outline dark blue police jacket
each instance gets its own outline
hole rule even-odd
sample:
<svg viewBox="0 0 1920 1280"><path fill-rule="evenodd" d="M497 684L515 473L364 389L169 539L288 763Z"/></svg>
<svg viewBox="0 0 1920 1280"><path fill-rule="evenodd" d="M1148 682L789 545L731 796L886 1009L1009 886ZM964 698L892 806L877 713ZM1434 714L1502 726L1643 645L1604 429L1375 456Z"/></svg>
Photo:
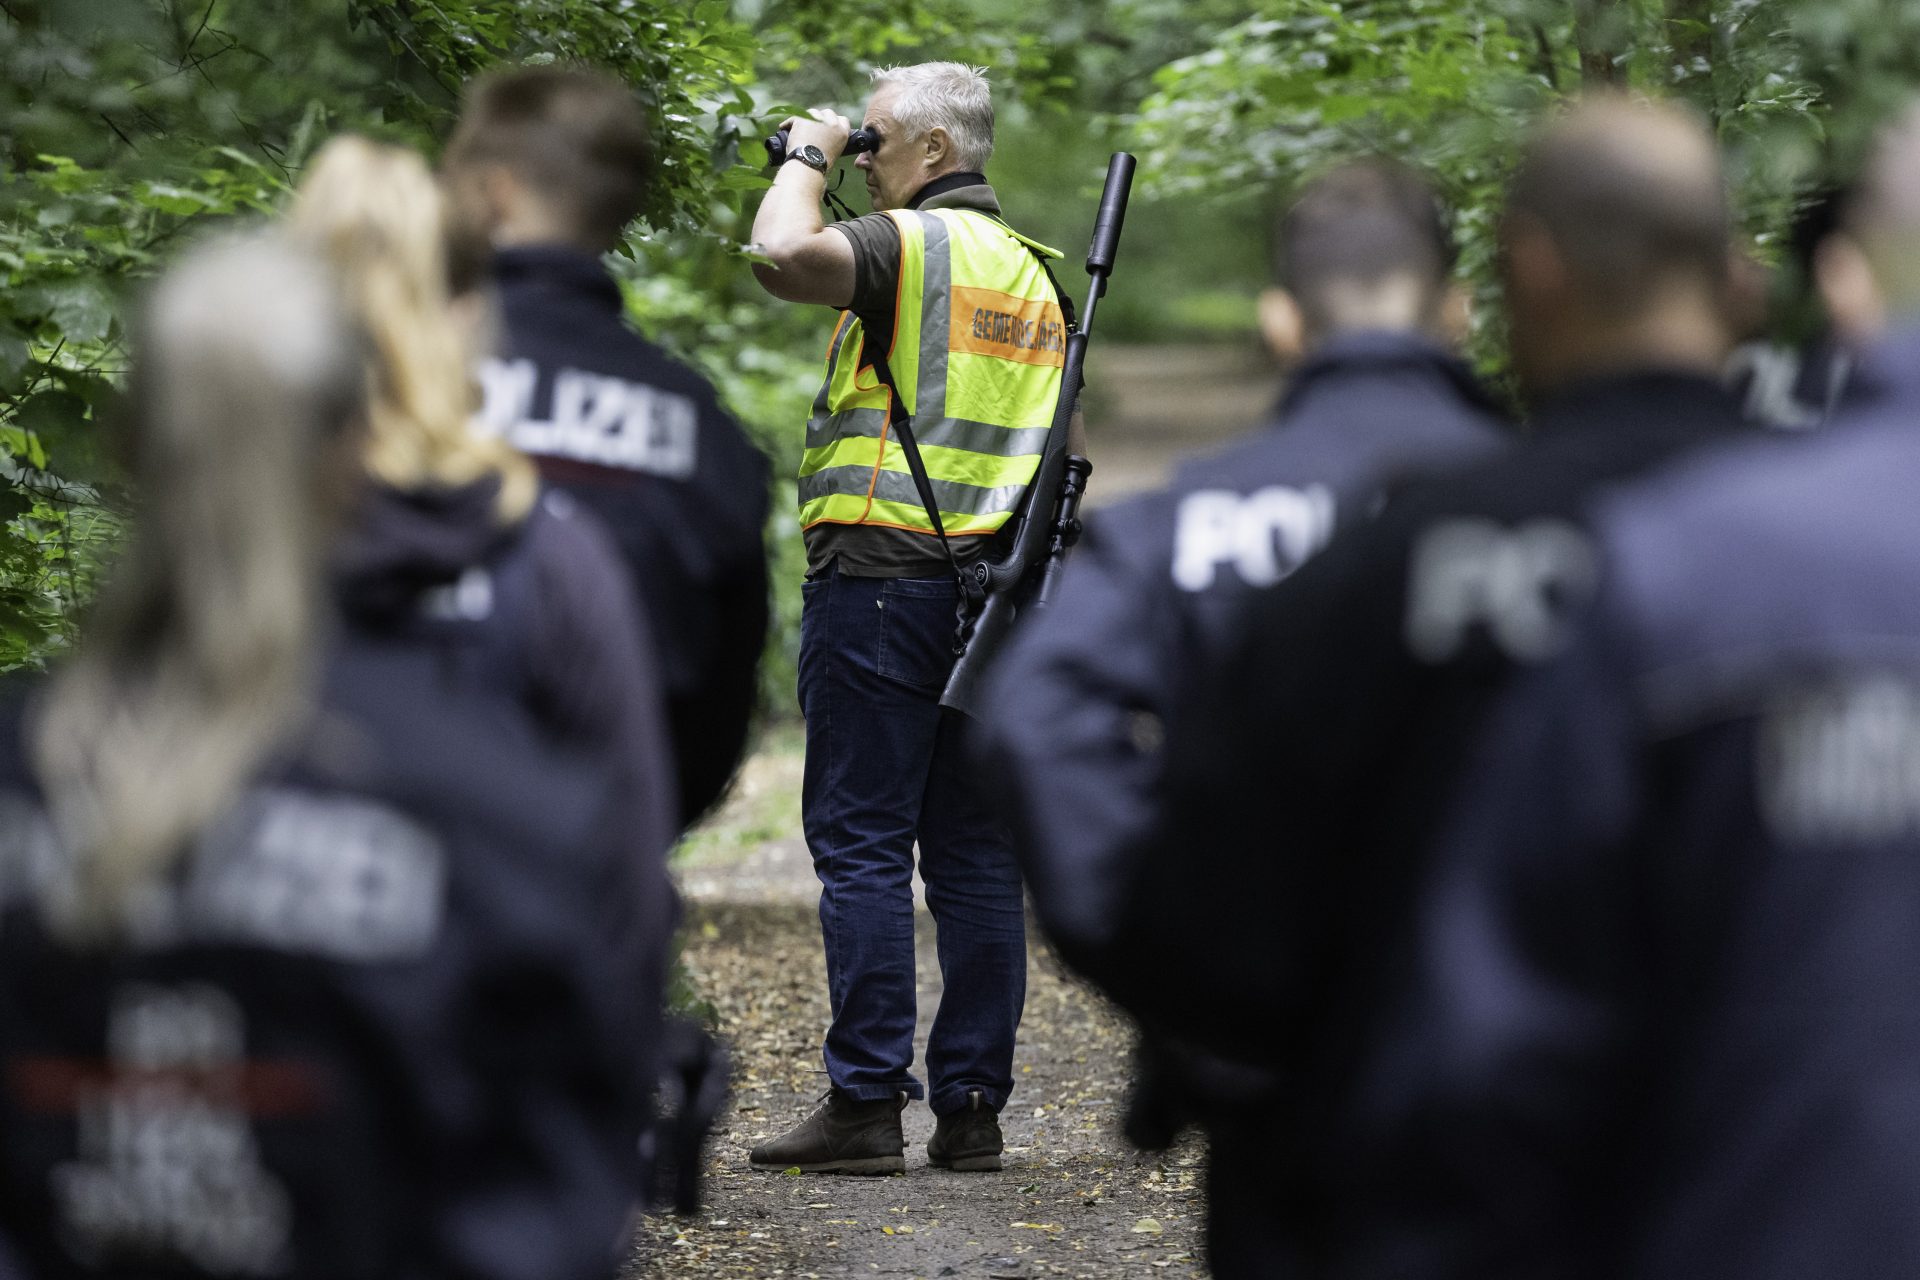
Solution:
<svg viewBox="0 0 1920 1280"><path fill-rule="evenodd" d="M1920 942L1920 518L1920 327L1879 346L1863 371L1883 394L1810 439L1713 455L1607 500L1598 519L1599 603L1562 654L1517 679L1472 742L1454 803L1411 889L1417 904L1349 1107L1340 1158L1358 1161L1336 1234L1344 1275L1839 1278L1920 1275Z"/></svg>
<svg viewBox="0 0 1920 1280"><path fill-rule="evenodd" d="M625 327L618 285L595 256L559 245L501 249L494 275L505 325L501 353L481 366L485 398L481 421L535 458L547 483L567 493L606 523L631 571L664 665L679 769L683 819L689 823L718 799L739 763L757 696L757 664L767 629L767 572L763 536L769 501L767 461L725 412L705 379Z"/></svg>
<svg viewBox="0 0 1920 1280"><path fill-rule="evenodd" d="M1542 1181L1507 1178L1513 1134L1496 1128L1457 1132L1439 1109L1407 1125L1399 1093L1442 1069L1445 1053L1466 1054L1460 1106L1502 1089L1498 1063L1475 1057L1480 1047L1403 1030L1421 964L1476 965L1472 932L1455 936L1458 955L1417 960L1405 942L1436 907L1425 883L1465 792L1480 783L1475 747L1493 739L1524 758L1552 726L1495 716L1513 683L1562 651L1598 586L1604 565L1588 533L1595 504L1714 450L1752 439L1730 394L1706 376L1649 369L1574 384L1538 407L1534 440L1502 457L1408 487L1374 520L1341 539L1276 591L1248 599L1227 655L1211 670L1194 674L1168 733L1168 811L1178 830L1204 832L1173 857L1146 861L1125 894L1123 930L1179 939L1127 973L1128 996L1199 1043L1269 1064L1287 1083L1272 1148L1284 1152L1295 1194L1275 1217L1275 1236L1287 1241L1287 1273L1314 1275L1612 1275L1562 1253L1539 1264L1540 1229L1567 1225L1535 1214ZM1448 1216L1478 1181L1503 1188L1498 1218L1475 1222ZM1480 993L1524 1018L1544 1009L1522 974L1498 974L1514 983ZM1545 1086L1511 1101L1531 1116L1574 1117ZM1589 1031L1576 1003L1553 1010L1556 1032L1577 1041ZM1544 857L1581 835L1575 828L1537 836L1529 851ZM1534 926L1559 931L1566 921L1535 915ZM1473 1261L1456 1270L1449 1248Z"/></svg>
<svg viewBox="0 0 1920 1280"><path fill-rule="evenodd" d="M978 737L986 767L1003 783L1036 910L1065 957L1096 978L1112 978L1111 956L1134 951L1139 942L1118 933L1131 864L1167 838L1176 846L1198 831L1169 836L1160 829L1161 736L1183 671L1206 667L1217 655L1236 601L1276 586L1325 545L1337 526L1366 515L1384 491L1425 470L1484 456L1503 442L1498 411L1463 363L1423 337L1369 331L1338 337L1323 345L1295 371L1271 421L1248 438L1180 468L1170 486L1095 513L1066 570L1057 603L1020 629L994 672Z"/></svg>
<svg viewBox="0 0 1920 1280"><path fill-rule="evenodd" d="M657 822L636 811L631 762L564 750L516 691L463 675L494 671L500 626L520 627L531 601L511 598L533 530L494 555L490 608L468 591L428 592L410 620L352 610L328 657L316 715L227 817L198 839L165 885L135 901L115 944L70 945L44 919L69 890L73 869L25 768L17 713L0 726L0 1274L45 1280L73 1276L475 1277L528 1280L614 1276L619 1232L639 1192L635 1143L645 1118L671 913ZM649 742L628 741L659 763L669 750L657 719Z"/></svg>

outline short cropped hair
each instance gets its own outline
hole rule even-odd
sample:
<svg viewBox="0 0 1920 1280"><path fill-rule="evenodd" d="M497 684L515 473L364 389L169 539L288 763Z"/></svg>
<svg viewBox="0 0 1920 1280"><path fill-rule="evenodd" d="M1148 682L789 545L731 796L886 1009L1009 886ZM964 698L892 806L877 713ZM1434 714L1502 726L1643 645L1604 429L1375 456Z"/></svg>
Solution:
<svg viewBox="0 0 1920 1280"><path fill-rule="evenodd" d="M911 139L922 137L938 126L948 133L960 170L983 171L991 156L994 143L994 116L986 69L953 62L932 62L913 65L880 68L871 74L874 87L897 85L899 92L893 106L893 115Z"/></svg>
<svg viewBox="0 0 1920 1280"><path fill-rule="evenodd" d="M1273 249L1276 280L1292 294L1310 328L1323 331L1335 327L1337 318L1329 314L1329 296L1338 285L1373 286L1395 276L1410 276L1437 297L1451 274L1457 254L1448 214L1430 181L1410 167L1381 157L1346 162L1309 181L1278 221Z"/></svg>
<svg viewBox="0 0 1920 1280"><path fill-rule="evenodd" d="M1732 237L1729 197L1715 142L1704 119L1678 105L1600 94L1582 101L1539 132L1527 146L1507 192L1506 217L1527 217L1550 237L1596 310L1631 316L1657 296L1660 287L1680 279L1715 289L1727 280Z"/></svg>
<svg viewBox="0 0 1920 1280"><path fill-rule="evenodd" d="M632 92L612 75L580 67L545 65L499 71L479 77L469 88L458 125L442 160L448 170L501 165L553 207L578 246L595 251L610 250L642 206L657 163L657 153L645 113Z"/></svg>

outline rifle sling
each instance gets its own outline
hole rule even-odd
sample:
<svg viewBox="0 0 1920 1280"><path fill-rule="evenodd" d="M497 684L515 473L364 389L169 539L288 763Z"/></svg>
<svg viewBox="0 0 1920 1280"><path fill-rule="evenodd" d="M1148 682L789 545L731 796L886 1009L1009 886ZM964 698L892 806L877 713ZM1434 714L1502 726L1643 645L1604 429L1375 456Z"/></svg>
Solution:
<svg viewBox="0 0 1920 1280"><path fill-rule="evenodd" d="M918 495L961 590L960 638L956 644L956 652L963 651L971 607L984 600L985 586L962 572L943 522L926 467L910 423L913 412L906 407L885 355L876 348L864 353L878 380L889 392L888 416L890 425L899 442ZM1027 245L1046 276L1062 309L1064 322L1069 333L1077 331L1076 317L1071 301L1054 275L1045 255Z"/></svg>
<svg viewBox="0 0 1920 1280"><path fill-rule="evenodd" d="M961 570L946 531L924 462L910 423L911 413L905 406L885 355L876 349L871 354L870 364L877 378L889 391L888 419L906 459L916 490L965 598L971 598L968 580Z"/></svg>

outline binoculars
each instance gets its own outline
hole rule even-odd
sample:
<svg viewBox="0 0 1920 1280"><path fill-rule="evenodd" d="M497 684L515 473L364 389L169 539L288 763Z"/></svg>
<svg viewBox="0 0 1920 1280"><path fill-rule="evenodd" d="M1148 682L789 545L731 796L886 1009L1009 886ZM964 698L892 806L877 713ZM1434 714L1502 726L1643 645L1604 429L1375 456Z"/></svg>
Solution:
<svg viewBox="0 0 1920 1280"><path fill-rule="evenodd" d="M864 127L854 130L850 135L841 155L848 156L876 150L879 140L872 130ZM768 154L768 165L777 167L787 160L789 131L783 129L766 139L764 144Z"/></svg>

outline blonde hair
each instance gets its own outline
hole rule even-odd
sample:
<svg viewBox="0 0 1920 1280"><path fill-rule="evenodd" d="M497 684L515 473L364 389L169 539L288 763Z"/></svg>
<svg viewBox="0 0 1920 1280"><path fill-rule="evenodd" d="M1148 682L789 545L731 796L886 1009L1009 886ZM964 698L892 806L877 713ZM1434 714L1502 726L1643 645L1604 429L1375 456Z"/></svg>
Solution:
<svg viewBox="0 0 1920 1280"><path fill-rule="evenodd" d="M444 194L423 160L412 151L349 135L334 139L321 149L298 188L290 222L297 236L315 246L338 272L341 286L372 346L372 401L365 461L372 476L400 489L470 484L497 475L499 482L497 513L504 523L524 518L537 496L538 480L532 463L501 438L478 435L469 424L477 403L470 349L452 313L448 276L450 227Z"/></svg>
<svg viewBox="0 0 1920 1280"><path fill-rule="evenodd" d="M74 657L54 675L29 719L28 750L57 834L76 859L73 881L49 905L54 924L80 938L109 936L127 926L138 890L162 876L202 831L229 809L272 750L303 722L311 706L325 607L324 563L352 428L365 414L365 352L320 263L280 239L257 235L213 244L190 254L162 280L147 307L134 377L134 459L142 509Z"/></svg>

